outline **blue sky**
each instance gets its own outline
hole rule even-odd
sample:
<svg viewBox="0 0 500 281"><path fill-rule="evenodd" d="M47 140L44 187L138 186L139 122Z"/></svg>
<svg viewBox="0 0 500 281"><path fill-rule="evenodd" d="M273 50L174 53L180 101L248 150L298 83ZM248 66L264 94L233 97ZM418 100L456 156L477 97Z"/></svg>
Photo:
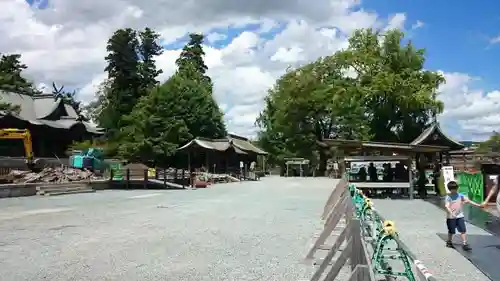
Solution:
<svg viewBox="0 0 500 281"><path fill-rule="evenodd" d="M428 0L406 1L382 0L366 0L362 2L364 8L372 10L383 16L387 16L396 12L406 12L408 22L422 21L426 25L412 35L412 39L416 46L425 48L427 52L427 67L431 69L438 69L448 72L461 72L482 78L481 87L487 89L496 89L500 88L498 77L500 66L497 62L500 57L500 44L494 45L489 44L490 39L500 35L500 1L488 0L479 2L462 0L448 1L432 1Z"/></svg>
<svg viewBox="0 0 500 281"><path fill-rule="evenodd" d="M481 1L481 5L476 4L477 2L463 0L445 1L418 0L414 1L377 0L363 0L362 9L374 11L382 17L387 17L398 12L405 12L407 17L407 23L421 21L425 23L424 27L411 34L411 38L416 46L425 48L427 52L427 62L426 67L432 69L438 69L448 72L460 72L483 78L481 82L481 88L488 89L500 88L500 82L496 77L500 70L500 65L496 62L500 55L500 41L497 45L489 43L490 39L500 35L500 13L500 1L489 0ZM251 31L259 28L258 23L239 28L224 28L212 30L229 35L226 39L217 42L212 46L220 48L230 43L232 39L242 32L247 30ZM30 4L37 3L41 9L46 8L49 0L24 0ZM166 49L178 49L186 40L180 40L173 44L166 45ZM280 32L282 28L274 30L265 36L271 39L275 34Z"/></svg>
<svg viewBox="0 0 500 281"><path fill-rule="evenodd" d="M441 70L448 74L458 73L476 78L473 82L466 82L461 84L449 91L448 98L456 101L455 93L461 95L461 101L445 108L461 112L460 103L465 109L473 107L481 113L474 115L454 115L443 122L442 126L448 133L457 138L464 139L477 139L485 138L493 130L500 129L500 122L496 124L495 117L496 111L500 120L500 98L498 98L498 110L494 109L487 112L482 111L489 102L486 97L480 102L467 101L466 95L479 89L486 93L493 90L500 89L500 83L497 77L500 67L497 61L500 56L500 31L498 27L500 23L500 1L487 0L480 3L462 0L452 1L441 1L419 0L415 1L389 0L362 0L360 9L377 13L379 19L386 19L397 13L404 13L406 17L405 25L406 35L417 47L426 49L426 69ZM211 30L205 34L216 32L222 34L226 37L212 44L216 49L223 49L244 31L255 31L262 27L258 24L250 24L238 27L230 26ZM283 22L266 34L259 34L259 40L273 40L278 33L288 28L287 22ZM275 48L310 47L314 50L313 42L301 42L302 38L292 36L295 42L287 42ZM465 129L463 121L473 118L480 120L471 125L485 124L483 132L475 132ZM164 46L168 50L178 50L186 43L187 36ZM241 100L235 95L235 98L219 102L231 108L236 107ZM33 5L35 3L41 9L45 9L51 0L24 0ZM257 61L245 66L257 67L263 73L268 70ZM419 20L425 24L418 29L412 30L411 26ZM79 13L67 3L64 3L69 13ZM95 2L93 7L83 7L79 4L78 9L100 9ZM470 88L466 94L459 92L463 84ZM267 91L259 87L253 94L260 95ZM499 38L497 44L490 43L495 36ZM147 8L142 2L133 3L143 8ZM82 88L82 85L74 85L75 89ZM147 0L152 4L159 0ZM102 68L96 69L96 73L101 72ZM214 83L220 81L214 76ZM327 1L322 1L323 5L328 5ZM89 82L87 77L82 83ZM90 40L92 35L86 34ZM486 123L482 118L489 119ZM251 49L258 48L250 45ZM286 68L285 61L282 69Z"/></svg>

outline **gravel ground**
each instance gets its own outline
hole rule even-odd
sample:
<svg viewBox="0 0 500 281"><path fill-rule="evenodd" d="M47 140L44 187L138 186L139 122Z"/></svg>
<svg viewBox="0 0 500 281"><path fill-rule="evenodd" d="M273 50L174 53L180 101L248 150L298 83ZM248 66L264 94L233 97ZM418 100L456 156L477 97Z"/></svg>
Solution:
<svg viewBox="0 0 500 281"><path fill-rule="evenodd" d="M0 200L0 280L12 281L25 280L33 281L42 280L163 280L187 281L244 280L294 281L308 279L312 273L312 268L299 263L304 255L311 237L321 229L319 218L324 204L336 181L331 179L308 179L268 177L259 182L220 184L207 189L158 191L159 190L101 191L96 193L48 197L9 198ZM474 268L464 263L464 267ZM471 278L467 280L484 280Z"/></svg>
<svg viewBox="0 0 500 281"><path fill-rule="evenodd" d="M438 281L454 281L458 280L479 281L488 281L490 280L465 258L454 250L446 248L444 242L437 234L442 234L446 235L445 212L430 203L420 200L404 200L376 199L373 200L375 208L386 218L394 221L401 239L426 266L433 274ZM474 245L472 241L473 236L481 235L485 239L489 239L492 235L485 231L473 225L467 224L468 232L471 237L471 245L474 250Z"/></svg>

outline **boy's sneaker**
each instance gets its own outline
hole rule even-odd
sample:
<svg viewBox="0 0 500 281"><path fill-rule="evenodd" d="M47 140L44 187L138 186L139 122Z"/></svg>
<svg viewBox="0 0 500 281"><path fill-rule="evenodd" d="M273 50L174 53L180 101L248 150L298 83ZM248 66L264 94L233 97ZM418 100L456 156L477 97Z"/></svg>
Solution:
<svg viewBox="0 0 500 281"><path fill-rule="evenodd" d="M471 250L471 246L470 248L469 244L465 244L462 246L464 251L470 251Z"/></svg>
<svg viewBox="0 0 500 281"><path fill-rule="evenodd" d="M451 248L453 248L454 247L452 241L446 241L446 247Z"/></svg>

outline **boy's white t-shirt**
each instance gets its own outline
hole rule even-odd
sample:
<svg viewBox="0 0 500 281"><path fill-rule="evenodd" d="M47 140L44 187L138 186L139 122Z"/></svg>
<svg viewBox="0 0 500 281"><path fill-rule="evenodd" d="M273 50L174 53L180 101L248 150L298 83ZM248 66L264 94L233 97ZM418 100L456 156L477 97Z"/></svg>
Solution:
<svg viewBox="0 0 500 281"><path fill-rule="evenodd" d="M465 203L465 195L460 193L456 193L458 194L449 194L445 197L445 201L449 203L449 207L452 211L452 214L447 214L447 218L451 219L456 218L464 218L463 207Z"/></svg>

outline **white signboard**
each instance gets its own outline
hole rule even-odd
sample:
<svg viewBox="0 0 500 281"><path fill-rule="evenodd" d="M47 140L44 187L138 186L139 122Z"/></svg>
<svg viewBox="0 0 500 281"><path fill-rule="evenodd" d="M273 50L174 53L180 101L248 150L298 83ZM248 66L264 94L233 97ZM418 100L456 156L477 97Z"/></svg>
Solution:
<svg viewBox="0 0 500 281"><path fill-rule="evenodd" d="M447 187L448 183L451 181L455 181L454 174L453 166L443 166L442 169L442 173L444 181L444 186L447 194L448 193L450 192Z"/></svg>
<svg viewBox="0 0 500 281"><path fill-rule="evenodd" d="M240 168L243 168L244 166L244 165L243 161L240 161Z"/></svg>

